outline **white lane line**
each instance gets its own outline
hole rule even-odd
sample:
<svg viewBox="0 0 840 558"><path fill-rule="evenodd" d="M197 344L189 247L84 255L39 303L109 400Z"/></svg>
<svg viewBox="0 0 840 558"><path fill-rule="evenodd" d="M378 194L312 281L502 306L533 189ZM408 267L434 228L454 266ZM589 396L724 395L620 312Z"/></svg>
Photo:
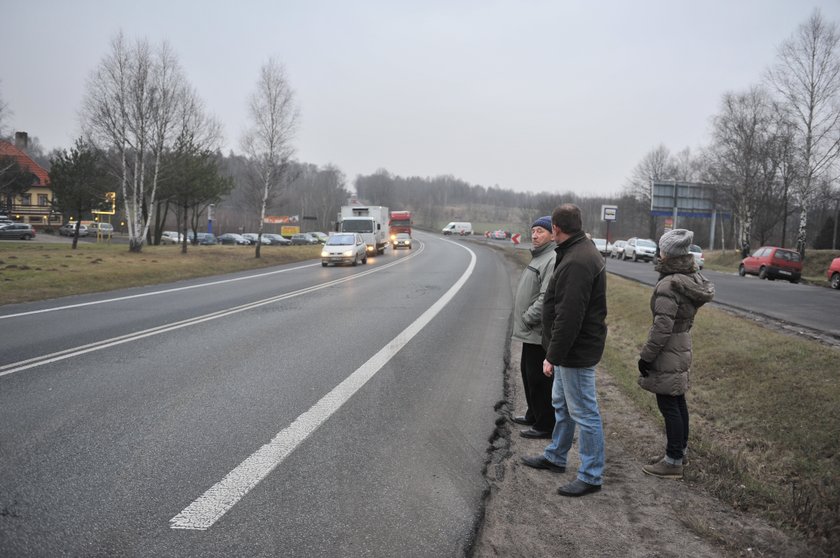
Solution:
<svg viewBox="0 0 840 558"><path fill-rule="evenodd" d="M286 428L282 430L270 441L246 459L182 511L170 520L170 527L174 529L207 530L290 455L302 442L324 423L445 307L465 284L475 268L476 256L473 251L457 243L452 243L470 252L471 258L468 268L451 288L427 310L379 351L309 409L300 415Z"/></svg>
<svg viewBox="0 0 840 558"><path fill-rule="evenodd" d="M288 272L315 266L320 264L307 264L290 268L241 277L215 281L211 282L144 293L69 305L48 308L37 310L5 315L0 315L0 320L37 314L109 303L170 293L240 281L263 277L276 274Z"/></svg>
<svg viewBox="0 0 840 558"><path fill-rule="evenodd" d="M238 313L330 287L392 267L421 254L426 246L422 246L414 253L389 263L339 279L253 302L229 309L222 310L176 322L151 328L73 348L67 349L21 361L0 365L0 377L20 371L68 359L77 356L152 336Z"/></svg>

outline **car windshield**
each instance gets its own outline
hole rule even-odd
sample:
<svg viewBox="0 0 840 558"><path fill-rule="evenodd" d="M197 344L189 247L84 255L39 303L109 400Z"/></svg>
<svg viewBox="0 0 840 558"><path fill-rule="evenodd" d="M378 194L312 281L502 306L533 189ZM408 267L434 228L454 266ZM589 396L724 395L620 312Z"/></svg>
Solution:
<svg viewBox="0 0 840 558"><path fill-rule="evenodd" d="M604 239L594 238L593 241L596 246L606 246L606 240Z"/></svg>
<svg viewBox="0 0 840 558"><path fill-rule="evenodd" d="M352 235L343 235L339 234L337 235L332 235L327 242L328 245L353 245L355 242L355 237Z"/></svg>
<svg viewBox="0 0 840 558"><path fill-rule="evenodd" d="M405 240L410 238L410 236L408 234L404 233L400 233L395 237L398 239Z"/></svg>
<svg viewBox="0 0 840 558"><path fill-rule="evenodd" d="M373 231L372 226L372 220L346 220L342 222L342 231L346 232L350 232L369 233Z"/></svg>
<svg viewBox="0 0 840 558"><path fill-rule="evenodd" d="M640 246L652 248L656 248L656 244L654 242L647 240L638 240L637 242L637 246Z"/></svg>

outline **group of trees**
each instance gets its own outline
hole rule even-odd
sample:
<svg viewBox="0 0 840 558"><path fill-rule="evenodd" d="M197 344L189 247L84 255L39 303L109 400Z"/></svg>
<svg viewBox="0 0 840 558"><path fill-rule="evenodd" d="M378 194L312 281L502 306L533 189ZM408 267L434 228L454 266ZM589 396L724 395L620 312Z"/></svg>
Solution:
<svg viewBox="0 0 840 558"><path fill-rule="evenodd" d="M162 230L173 218L182 232L196 231L210 204L216 204L216 222L228 229L262 232L267 215L296 215L314 220L317 228L329 229L349 195L344 174L334 166L319 167L295 161L293 143L300 118L294 94L281 64L271 59L262 68L248 102L248 126L241 138L242 154L220 154L221 128L185 78L174 52L165 42L155 47L144 40L129 42L119 33L90 77L81 110L83 135L72 149L53 152L51 177L61 213L79 218L101 204L105 191L117 191L132 250L139 251L145 242L159 243ZM583 197L570 193L520 193L494 186L471 185L450 175L431 178L393 176L384 170L355 179L356 192L365 202L414 210L416 222L432 226L478 206L494 208L487 220L517 222L525 231L535 216L547 214L560 202L571 201L585 207L586 228L603 236L600 204L618 204L621 220L613 226L614 236L645 235L656 239L662 224L650 213L651 181L705 182L716 185L718 208L733 218L721 223L720 246L776 241L784 245L794 233L788 223L797 218L794 244L804 254L810 219L816 218L819 234L811 234L818 246L837 247L840 195L836 182L840 152L840 31L817 11L780 48L776 63L767 70L763 81L743 91L723 94L719 112L712 117L710 144L694 152L687 148L674 154L663 144L649 151L631 172L620 197ZM26 180L11 164L0 165L0 194L10 194L24 187ZM10 110L0 97L0 134ZM706 231L696 229L698 242L708 238ZM702 229L702 221L680 222Z"/></svg>
<svg viewBox="0 0 840 558"><path fill-rule="evenodd" d="M809 216L834 208L832 223L836 223L840 194L837 183L840 148L840 31L835 23L826 22L817 10L781 47L775 64L766 71L763 81L741 92L731 92L723 95L719 112L712 117L711 143L694 157L687 149L673 156L664 145L653 149L638 163L624 190L643 204L650 204L650 182L656 180L699 181L717 185L717 206L733 214L732 244L755 241L761 244L773 240L784 245L788 239L788 222L791 215L799 215L794 245L804 255L808 238ZM823 248L825 235L819 235L812 244ZM651 237L656 226L652 217L649 222ZM830 247L837 248L833 239ZM828 220L820 215L823 224Z"/></svg>

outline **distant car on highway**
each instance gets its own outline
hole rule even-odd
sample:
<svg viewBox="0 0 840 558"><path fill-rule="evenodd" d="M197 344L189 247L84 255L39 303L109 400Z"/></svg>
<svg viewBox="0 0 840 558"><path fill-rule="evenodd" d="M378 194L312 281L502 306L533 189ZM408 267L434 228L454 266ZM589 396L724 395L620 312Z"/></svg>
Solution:
<svg viewBox="0 0 840 558"><path fill-rule="evenodd" d="M610 254L610 257L615 258L619 258L623 259L624 248L626 243L626 240L617 240L612 246Z"/></svg>
<svg viewBox="0 0 840 558"><path fill-rule="evenodd" d="M250 245L250 241L238 234L234 233L227 233L220 235L217 239L218 243L224 245Z"/></svg>
<svg viewBox="0 0 840 558"><path fill-rule="evenodd" d="M330 264L348 263L354 266L360 262L363 264L367 264L367 252L365 243L360 234L356 233L338 233L329 237L322 250L321 254L322 266L326 267Z"/></svg>
<svg viewBox="0 0 840 558"><path fill-rule="evenodd" d="M0 238L5 239L15 239L30 240L36 237L36 233L32 225L21 223L13 223L11 224L5 224L0 226Z"/></svg>
<svg viewBox="0 0 840 558"><path fill-rule="evenodd" d="M632 237L625 243L622 259L631 259L634 261L643 260L648 262L653 261L657 250L657 244L652 240Z"/></svg>
<svg viewBox="0 0 840 558"><path fill-rule="evenodd" d="M798 283L801 277L802 265L802 259L798 251L770 246L764 246L756 250L752 255L745 257L739 266L739 275L743 277L748 274L757 275L761 279L773 280L778 278L787 280L792 283Z"/></svg>
<svg viewBox="0 0 840 558"><path fill-rule="evenodd" d="M492 239L502 240L506 240L507 238L507 233L503 230L498 230L491 232L491 235L490 235Z"/></svg>
<svg viewBox="0 0 840 558"><path fill-rule="evenodd" d="M591 240L602 255L607 256L611 253L610 252L608 246L607 240L602 238L592 238Z"/></svg>
<svg viewBox="0 0 840 558"><path fill-rule="evenodd" d="M392 249L405 248L412 249L412 239L410 235L406 233L397 233L392 243Z"/></svg>
<svg viewBox="0 0 840 558"><path fill-rule="evenodd" d="M832 288L835 289L840 289L840 258L835 258L831 263L826 273L828 279Z"/></svg>

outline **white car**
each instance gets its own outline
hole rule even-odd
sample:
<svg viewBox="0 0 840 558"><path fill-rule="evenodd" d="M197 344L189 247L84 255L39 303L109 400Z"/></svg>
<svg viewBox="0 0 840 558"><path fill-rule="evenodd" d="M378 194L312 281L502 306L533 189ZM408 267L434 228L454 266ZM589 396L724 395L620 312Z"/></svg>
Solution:
<svg viewBox="0 0 840 558"><path fill-rule="evenodd" d="M178 232L174 231L162 231L160 243L162 244L178 244L182 243L183 239L183 235Z"/></svg>
<svg viewBox="0 0 840 558"><path fill-rule="evenodd" d="M693 255L695 262L699 270L702 270L704 265L704 258L701 247L697 245L692 244L689 248L689 252Z"/></svg>
<svg viewBox="0 0 840 558"><path fill-rule="evenodd" d="M609 255L609 250L607 240L602 238L592 238L592 242L594 243L596 247L603 256Z"/></svg>
<svg viewBox="0 0 840 558"><path fill-rule="evenodd" d="M395 249L402 247L412 249L412 239L410 235L406 233L398 233L392 241L392 248Z"/></svg>
<svg viewBox="0 0 840 558"><path fill-rule="evenodd" d="M610 256L612 258L623 258L624 248L626 244L626 240L617 240L612 246Z"/></svg>
<svg viewBox="0 0 840 558"><path fill-rule="evenodd" d="M356 233L336 233L329 237L327 241L324 245L321 254L322 266L325 267L331 264L347 263L354 266L360 262L363 264L367 264L367 252L365 243L360 234Z"/></svg>
<svg viewBox="0 0 840 558"><path fill-rule="evenodd" d="M635 261L643 260L648 262L653 261L656 255L657 245L653 240L634 237L627 240L624 249L622 259L631 259Z"/></svg>

